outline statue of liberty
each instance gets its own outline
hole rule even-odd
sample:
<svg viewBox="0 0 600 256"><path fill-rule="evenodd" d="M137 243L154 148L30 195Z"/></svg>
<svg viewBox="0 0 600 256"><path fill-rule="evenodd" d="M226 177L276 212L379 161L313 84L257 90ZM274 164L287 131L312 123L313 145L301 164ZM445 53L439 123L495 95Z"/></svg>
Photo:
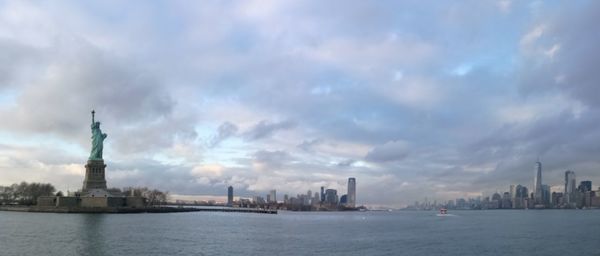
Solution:
<svg viewBox="0 0 600 256"><path fill-rule="evenodd" d="M104 139L107 137L107 134L103 134L100 128L100 122L95 122L94 118L95 112L96 111L92 110L92 122L91 126L92 134L91 140L92 138L92 149L90 155L89 160L102 160L103 144Z"/></svg>

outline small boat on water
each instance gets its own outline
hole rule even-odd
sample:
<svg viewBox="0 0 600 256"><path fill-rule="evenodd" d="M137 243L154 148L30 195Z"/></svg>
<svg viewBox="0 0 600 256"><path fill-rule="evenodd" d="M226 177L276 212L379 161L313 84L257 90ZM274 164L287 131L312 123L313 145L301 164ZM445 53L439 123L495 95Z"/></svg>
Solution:
<svg viewBox="0 0 600 256"><path fill-rule="evenodd" d="M447 216L447 209L445 208L441 208L438 214L436 215L439 216Z"/></svg>

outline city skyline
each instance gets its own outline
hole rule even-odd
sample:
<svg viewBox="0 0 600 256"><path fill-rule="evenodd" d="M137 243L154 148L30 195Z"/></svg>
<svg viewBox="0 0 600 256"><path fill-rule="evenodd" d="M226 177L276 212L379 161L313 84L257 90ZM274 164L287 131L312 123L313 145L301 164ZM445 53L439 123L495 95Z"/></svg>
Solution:
<svg viewBox="0 0 600 256"><path fill-rule="evenodd" d="M538 157L535 163L533 183L533 189L529 190L526 186L519 184L510 184L507 191L497 190L492 194L486 196L482 193L479 197L458 198L446 201L442 200L439 201L435 198L428 200L426 196L425 201L415 201L414 204L406 206L404 209L430 210L440 208L465 209L558 209L591 208L600 208L600 185L595 191L591 180L581 180L578 186L575 172L571 170L566 170L564 174L564 180L562 186L551 186L559 188L550 189L552 187L544 183L543 178L543 166Z"/></svg>
<svg viewBox="0 0 600 256"><path fill-rule="evenodd" d="M0 3L0 47L5 57L0 62L0 186L21 182L49 182L63 191L80 189L90 142L88 112L95 108L110 136L105 143L106 177L114 187L147 186L170 192L176 198L219 196L231 185L239 195L264 195L275 189L277 198L326 187L347 194L347 177L356 177L357 204L401 207L427 196L444 200L505 191L510 184L521 184L529 188L554 191L563 184L566 169L600 185L599 134L597 128L600 123L599 73L595 69L600 63L600 37L593 30L600 21L600 1L561 2L500 0L463 2L379 1L373 4L360 1L330 1L156 2L127 2L118 4L104 1L41 2L9 1ZM544 164L541 186L534 186L532 165L538 157Z"/></svg>

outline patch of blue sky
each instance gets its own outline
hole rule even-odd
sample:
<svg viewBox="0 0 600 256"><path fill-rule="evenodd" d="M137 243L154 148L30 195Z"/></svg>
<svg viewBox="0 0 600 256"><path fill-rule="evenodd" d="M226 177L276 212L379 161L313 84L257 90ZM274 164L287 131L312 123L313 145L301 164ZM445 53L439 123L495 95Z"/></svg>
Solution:
<svg viewBox="0 0 600 256"><path fill-rule="evenodd" d="M198 142L202 144L206 144L203 146L208 146L210 143L213 137L217 135L218 128L220 124L216 122L204 121L206 122L201 122L196 125L195 125L194 129L195 131L198 135L196 143L197 142Z"/></svg>
<svg viewBox="0 0 600 256"><path fill-rule="evenodd" d="M255 47L258 38L256 34L256 30L254 27L242 24L237 27L230 32L226 41L230 47L238 53L246 53Z"/></svg>
<svg viewBox="0 0 600 256"><path fill-rule="evenodd" d="M202 149L202 161L205 163L219 163L226 166L233 167L238 167L243 166L236 161L248 157L249 152L253 152L254 148L238 135L233 135L220 141L217 146L211 147L211 143L217 134L220 123L212 122L205 122L196 126L195 130L198 135L198 145L199 149ZM157 156L155 160L166 161L164 156ZM173 159L168 160L173 162Z"/></svg>
<svg viewBox="0 0 600 256"><path fill-rule="evenodd" d="M470 57L469 59L450 67L447 73L450 75L460 77L468 75L475 72L483 71L492 75L505 76L515 71L518 63L517 55L518 56L517 49L510 50L509 48L492 53L484 54Z"/></svg>
<svg viewBox="0 0 600 256"><path fill-rule="evenodd" d="M451 74L458 76L463 76L467 74L471 71L473 67L471 64L467 63L463 63L454 68L451 72Z"/></svg>
<svg viewBox="0 0 600 256"><path fill-rule="evenodd" d="M135 1L124 2L119 4L119 8L114 8L114 4L109 1L83 1L71 3L76 5L86 13L88 18L92 18L102 23L112 27L122 27L133 26L139 29L152 28L152 32L156 35L153 39L152 43L162 42L164 43L171 42L180 35L185 32L186 29L190 29L191 24L186 24L186 19L177 13L176 7L167 2L160 1L144 2L144 4L140 4Z"/></svg>
<svg viewBox="0 0 600 256"><path fill-rule="evenodd" d="M7 89L5 90L0 91L0 108L5 107L12 107L16 106L16 102L18 95L18 91L16 90Z"/></svg>
<svg viewBox="0 0 600 256"><path fill-rule="evenodd" d="M203 153L203 163L218 163L225 166L230 167L247 167L246 163L240 163L240 160L249 159L251 155L254 152L259 149L251 145L241 138L237 137L231 137L224 141L219 145L213 148L206 149Z"/></svg>
<svg viewBox="0 0 600 256"><path fill-rule="evenodd" d="M154 160L162 164L167 165L182 165L186 163L187 162L185 158L183 157L171 157L166 155L162 153L157 153L152 156L152 160Z"/></svg>
<svg viewBox="0 0 600 256"><path fill-rule="evenodd" d="M317 86L312 88L310 92L314 95L328 95L330 94L332 90L331 87L330 87L326 85L321 85L323 86Z"/></svg>

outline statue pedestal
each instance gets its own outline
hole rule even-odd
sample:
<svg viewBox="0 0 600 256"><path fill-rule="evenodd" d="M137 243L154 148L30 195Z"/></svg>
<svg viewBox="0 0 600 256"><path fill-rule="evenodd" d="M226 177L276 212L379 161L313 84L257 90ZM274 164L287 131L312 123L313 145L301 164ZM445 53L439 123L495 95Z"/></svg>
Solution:
<svg viewBox="0 0 600 256"><path fill-rule="evenodd" d="M84 193L88 191L93 190L100 189L105 190L107 189L105 175L105 170L106 166L103 160L88 160L85 166L86 170L85 177L83 184L83 191Z"/></svg>

